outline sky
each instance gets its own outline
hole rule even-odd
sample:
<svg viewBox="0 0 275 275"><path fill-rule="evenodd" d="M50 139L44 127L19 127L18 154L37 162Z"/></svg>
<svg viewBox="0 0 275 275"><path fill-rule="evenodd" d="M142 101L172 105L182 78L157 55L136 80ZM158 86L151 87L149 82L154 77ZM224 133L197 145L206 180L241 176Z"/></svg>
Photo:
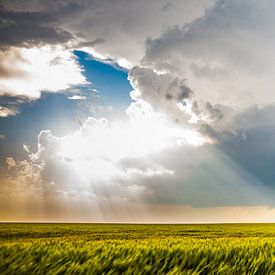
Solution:
<svg viewBox="0 0 275 275"><path fill-rule="evenodd" d="M253 222L275 222L275 99L275 3L271 0L139 0L0 0L0 221L180 223Z"/></svg>

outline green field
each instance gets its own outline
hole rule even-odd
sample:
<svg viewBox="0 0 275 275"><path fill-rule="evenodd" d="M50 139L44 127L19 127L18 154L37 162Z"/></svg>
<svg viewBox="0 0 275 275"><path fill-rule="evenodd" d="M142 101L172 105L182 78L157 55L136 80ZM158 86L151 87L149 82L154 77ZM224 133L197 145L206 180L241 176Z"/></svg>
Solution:
<svg viewBox="0 0 275 275"><path fill-rule="evenodd" d="M109 224L0 224L0 274L79 274L83 273L88 274L275 274L275 224L246 224L202 225L143 225Z"/></svg>

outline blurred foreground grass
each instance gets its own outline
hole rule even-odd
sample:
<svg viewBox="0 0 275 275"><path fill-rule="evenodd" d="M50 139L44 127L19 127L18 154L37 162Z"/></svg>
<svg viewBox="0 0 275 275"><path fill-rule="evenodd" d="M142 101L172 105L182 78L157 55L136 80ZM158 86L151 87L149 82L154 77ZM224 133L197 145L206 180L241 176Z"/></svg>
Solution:
<svg viewBox="0 0 275 275"><path fill-rule="evenodd" d="M275 224L252 224L196 225L137 225L115 224L0 224L0 274L134 274L275 274Z"/></svg>

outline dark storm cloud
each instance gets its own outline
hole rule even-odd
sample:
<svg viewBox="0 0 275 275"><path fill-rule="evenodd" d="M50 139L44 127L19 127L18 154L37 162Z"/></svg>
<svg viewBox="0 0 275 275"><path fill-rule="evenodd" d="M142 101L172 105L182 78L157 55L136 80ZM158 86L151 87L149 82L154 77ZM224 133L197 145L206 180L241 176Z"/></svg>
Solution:
<svg viewBox="0 0 275 275"><path fill-rule="evenodd" d="M234 124L234 134L222 135L219 142L218 147L229 156L244 169L257 178L265 185L275 190L275 142L274 144L275 136L275 123L274 119L275 115L275 105L271 105L263 108L256 107L252 107L243 112L235 117L233 124Z"/></svg>
<svg viewBox="0 0 275 275"><path fill-rule="evenodd" d="M200 125L199 131L204 135L210 137L215 143L216 148L227 156L242 169L262 184L267 187L275 191L275 124L274 120L275 114L275 105L272 104L261 108L256 106L249 108L238 114L235 114L230 123L221 129L220 129L214 125L204 124Z"/></svg>
<svg viewBox="0 0 275 275"><path fill-rule="evenodd" d="M14 11L8 10L3 7L0 7L0 47L21 46L31 46L43 43L50 44L54 44L63 43L73 38L72 34L68 31L64 30L58 26L58 13L38 12L26 12Z"/></svg>

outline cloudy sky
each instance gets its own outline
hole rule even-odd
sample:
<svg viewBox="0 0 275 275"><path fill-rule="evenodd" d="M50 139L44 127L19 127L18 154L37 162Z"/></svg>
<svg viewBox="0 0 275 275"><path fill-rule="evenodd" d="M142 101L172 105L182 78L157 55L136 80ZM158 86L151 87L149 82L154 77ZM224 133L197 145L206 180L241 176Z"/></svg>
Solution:
<svg viewBox="0 0 275 275"><path fill-rule="evenodd" d="M253 222L275 221L275 1L269 0L106 0L0 0L0 221L65 221L98 222Z"/></svg>

